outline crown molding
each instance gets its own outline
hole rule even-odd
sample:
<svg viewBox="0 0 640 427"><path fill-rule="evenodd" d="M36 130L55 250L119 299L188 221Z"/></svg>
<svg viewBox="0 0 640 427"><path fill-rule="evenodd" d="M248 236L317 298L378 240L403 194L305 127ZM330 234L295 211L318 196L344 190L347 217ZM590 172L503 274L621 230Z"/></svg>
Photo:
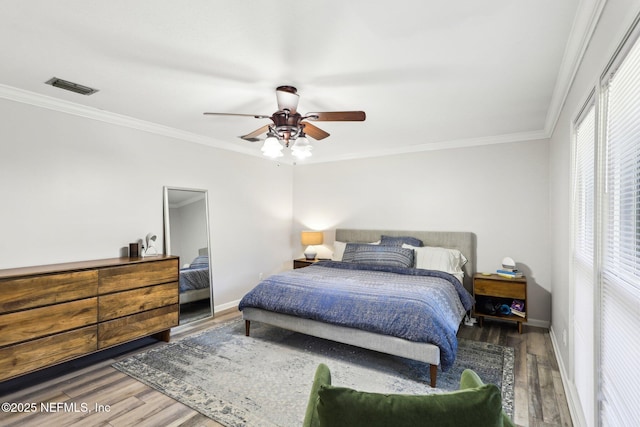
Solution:
<svg viewBox="0 0 640 427"><path fill-rule="evenodd" d="M168 137L253 156L268 160L259 151L223 142L219 140L151 122L145 121L83 105L20 89L0 84L0 98L74 115L111 124L122 126ZM312 157L301 163L292 158L285 158L275 159L277 163L298 165L322 163L405 154L409 153L470 147L545 139L549 137L549 133L541 130L536 131L463 139L442 141L412 145L408 147L402 147L369 151L322 158Z"/></svg>
<svg viewBox="0 0 640 427"><path fill-rule="evenodd" d="M566 44L564 53L560 68L545 121L545 133L550 137L554 131L560 116L563 107L585 54L588 46L592 38L602 13L607 0L581 0Z"/></svg>
<svg viewBox="0 0 640 427"><path fill-rule="evenodd" d="M170 127L91 107L67 101L1 84L0 85L0 98L48 109L69 114L138 130L207 146L254 156L262 158L261 153L246 147L239 146L208 137Z"/></svg>
<svg viewBox="0 0 640 427"><path fill-rule="evenodd" d="M314 164L330 162L361 159L365 158L380 157L413 153L431 151L474 147L507 143L522 142L545 139L549 138L549 135L543 130L527 132L516 133L474 138L461 139L419 144L410 146L391 149L376 150L355 154L348 154L329 158L315 159L312 157L305 160L304 164Z"/></svg>
<svg viewBox="0 0 640 427"><path fill-rule="evenodd" d="M263 158L261 152L252 149L223 142L216 139L180 130L170 127L98 109L5 85L0 84L0 97L9 100L108 123L168 137L253 156ZM418 144L413 146L349 154L321 159L311 157L303 162L297 162L292 158L276 159L277 163L290 164L308 164L376 157L410 153L504 143L543 139L549 137L542 131L530 132L486 137Z"/></svg>

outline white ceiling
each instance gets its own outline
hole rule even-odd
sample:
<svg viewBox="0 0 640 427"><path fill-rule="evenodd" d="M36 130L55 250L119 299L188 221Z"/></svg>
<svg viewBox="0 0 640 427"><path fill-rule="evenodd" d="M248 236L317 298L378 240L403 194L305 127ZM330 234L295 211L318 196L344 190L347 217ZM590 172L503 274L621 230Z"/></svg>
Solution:
<svg viewBox="0 0 640 427"><path fill-rule="evenodd" d="M314 143L314 162L426 149L456 144L529 139L547 135L564 88L556 84L567 60L566 49L580 0L492 0L296 1L191 0L184 2L165 0L11 0L0 3L0 49L2 56L0 96L26 99L47 106L90 116L96 114L169 134L173 133L195 141L259 155L260 145L237 138L268 123L266 119L204 116L205 111L271 115L276 110L275 87L286 84L296 86L300 95L299 112L353 110L365 110L366 122L316 122L332 136ZM100 89L94 96L83 96L43 84L53 76Z"/></svg>

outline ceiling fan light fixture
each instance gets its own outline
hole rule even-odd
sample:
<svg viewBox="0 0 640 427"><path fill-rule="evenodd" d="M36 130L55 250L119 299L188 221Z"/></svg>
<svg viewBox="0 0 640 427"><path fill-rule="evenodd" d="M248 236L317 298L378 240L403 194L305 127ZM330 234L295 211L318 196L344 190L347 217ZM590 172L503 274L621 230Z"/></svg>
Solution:
<svg viewBox="0 0 640 427"><path fill-rule="evenodd" d="M275 159L276 158L283 157L283 155L282 151L266 151L268 152L263 152L264 156Z"/></svg>
<svg viewBox="0 0 640 427"><path fill-rule="evenodd" d="M300 134L296 140L295 144L293 145L292 150L311 149L312 146L304 134Z"/></svg>
<svg viewBox="0 0 640 427"><path fill-rule="evenodd" d="M311 156L312 154L310 149L305 149L307 150L292 150L292 154L295 158L299 160L303 160Z"/></svg>
<svg viewBox="0 0 640 427"><path fill-rule="evenodd" d="M261 149L262 153L266 156L274 158L283 156L284 147L291 149L292 155L299 159L311 156L312 146L306 138L306 133L317 141L327 138L331 134L304 120L323 121L364 121L366 117L364 111L334 111L309 113L304 116L297 112L299 97L296 87L285 85L276 87L278 110L270 116L259 114L222 113L207 112L203 114L208 115L253 117L259 119L270 119L272 123L263 126L248 134L239 137L244 140L254 142L259 141L258 135L267 133L267 137Z"/></svg>
<svg viewBox="0 0 640 427"><path fill-rule="evenodd" d="M312 146L304 135L305 134L301 134L297 139L291 149L293 156L300 160L304 159L311 156Z"/></svg>
<svg viewBox="0 0 640 427"><path fill-rule="evenodd" d="M275 136L268 136L265 140L261 150L264 155L268 157L275 158L284 156L282 152L284 148Z"/></svg>
<svg viewBox="0 0 640 427"><path fill-rule="evenodd" d="M296 92L298 91L294 87L288 86L281 86L276 89L276 93L277 103L279 110L288 110L292 113L296 113L298 105L299 100L299 96Z"/></svg>

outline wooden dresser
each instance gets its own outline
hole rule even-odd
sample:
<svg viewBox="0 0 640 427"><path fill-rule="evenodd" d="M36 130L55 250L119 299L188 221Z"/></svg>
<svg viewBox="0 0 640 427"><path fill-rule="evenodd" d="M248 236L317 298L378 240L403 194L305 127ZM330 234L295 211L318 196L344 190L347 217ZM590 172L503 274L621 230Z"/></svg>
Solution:
<svg viewBox="0 0 640 427"><path fill-rule="evenodd" d="M11 378L145 336L152 335L169 342L171 327L177 326L179 321L178 286L179 258L171 256L157 256L146 258L120 258L0 270L0 381Z"/></svg>

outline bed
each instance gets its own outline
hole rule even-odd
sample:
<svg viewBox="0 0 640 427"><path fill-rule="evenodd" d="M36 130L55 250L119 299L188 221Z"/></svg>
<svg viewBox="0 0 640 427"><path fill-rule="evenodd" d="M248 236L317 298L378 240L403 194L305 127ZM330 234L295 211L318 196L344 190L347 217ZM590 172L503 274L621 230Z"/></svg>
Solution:
<svg viewBox="0 0 640 427"><path fill-rule="evenodd" d="M207 252L207 248L199 249L199 255L186 267L181 268L179 274L179 303L183 304L210 298L209 259Z"/></svg>
<svg viewBox="0 0 640 427"><path fill-rule="evenodd" d="M248 337L251 322L256 321L322 338L424 362L430 364L430 386L436 387L438 367L446 371L451 365L457 349L456 333L466 311L471 308L472 300L471 294L475 260L475 235L467 232L444 232L337 229L336 234L336 249L339 242L349 242L342 261L323 261L309 267L293 270L275 275L260 283L241 300L239 307L242 311ZM426 248L451 248L467 260L459 267L464 276L457 274L457 279L450 272L432 271L407 267L404 257L411 252L416 256L423 251L411 246L391 245L401 249L373 249L365 244L378 243L382 236L389 238L410 236L421 241ZM354 258L361 250L365 252L392 252L392 263L398 258L399 265L373 265L355 266ZM381 323L362 324L363 313L374 313ZM322 292L335 284L341 297L322 296ZM433 310L443 312L432 316L422 316L422 301ZM357 298L351 294L362 294L370 307L353 302L348 298ZM426 296L414 292L421 292L423 288L436 292L435 300L425 300ZM280 307L276 302L284 299L293 301L292 307ZM386 299L397 300L401 307L393 310ZM392 321L383 319L388 310L394 317ZM407 324L421 324L421 328L408 328ZM338 301L345 301L347 306L336 305ZM278 297L279 286L289 286L286 290L282 288ZM342 312L350 312L352 316L341 316ZM369 290L375 288L376 295L369 294ZM264 298L266 292L273 292L272 296ZM459 298L457 303L451 294L457 294ZM320 318L317 313L325 309Z"/></svg>

